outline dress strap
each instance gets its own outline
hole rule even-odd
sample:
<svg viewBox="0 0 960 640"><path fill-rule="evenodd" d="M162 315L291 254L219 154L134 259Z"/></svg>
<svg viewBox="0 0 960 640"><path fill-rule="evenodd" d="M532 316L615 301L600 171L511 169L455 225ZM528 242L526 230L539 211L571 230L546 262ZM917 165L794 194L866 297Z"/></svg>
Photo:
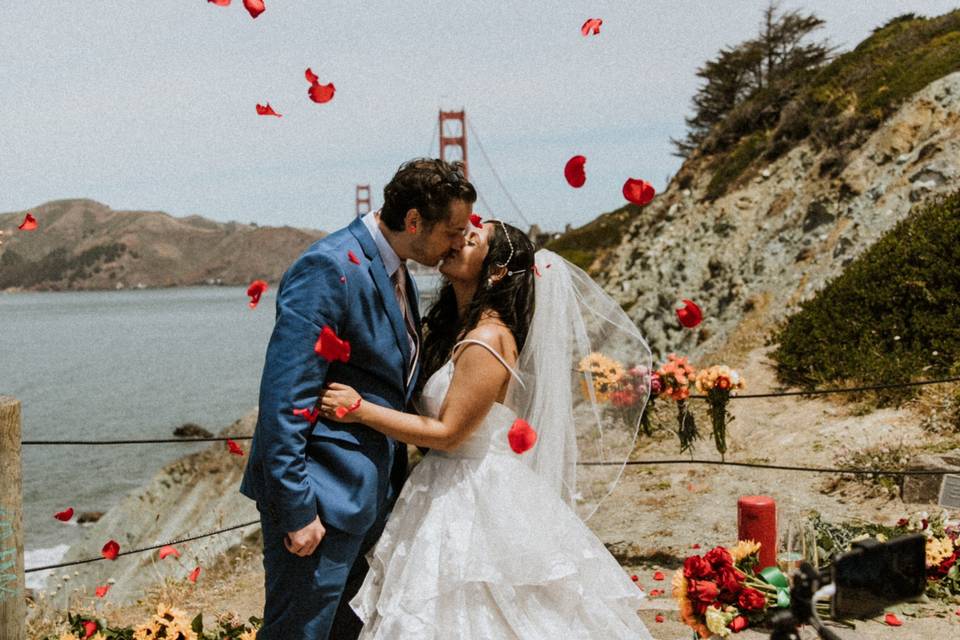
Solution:
<svg viewBox="0 0 960 640"><path fill-rule="evenodd" d="M517 372L509 366L503 357L491 346L485 342L474 339L465 339L455 344L453 348L454 352L461 345L468 343L478 344L484 347L501 362L504 366L522 387L525 387L523 381Z"/></svg>

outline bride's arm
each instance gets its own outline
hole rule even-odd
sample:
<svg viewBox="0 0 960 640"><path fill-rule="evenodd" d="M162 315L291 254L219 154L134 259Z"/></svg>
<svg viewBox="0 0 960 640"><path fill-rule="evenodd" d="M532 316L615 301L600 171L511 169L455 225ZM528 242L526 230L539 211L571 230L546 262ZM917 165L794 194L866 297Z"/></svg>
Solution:
<svg viewBox="0 0 960 640"><path fill-rule="evenodd" d="M455 449L480 425L497 398L509 375L501 363L483 347L468 344L459 356L448 392L438 419L406 413L367 402L361 402L358 408L345 416L341 421L362 423L396 440L418 446L442 450ZM360 397L351 387L337 383L332 383L325 388L321 397L321 409L328 418L334 419L336 407L352 407Z"/></svg>

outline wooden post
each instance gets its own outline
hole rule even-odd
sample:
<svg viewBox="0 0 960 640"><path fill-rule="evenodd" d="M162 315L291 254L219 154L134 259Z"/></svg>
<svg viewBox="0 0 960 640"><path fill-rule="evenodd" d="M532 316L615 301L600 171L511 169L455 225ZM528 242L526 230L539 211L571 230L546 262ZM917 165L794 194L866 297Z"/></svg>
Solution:
<svg viewBox="0 0 960 640"><path fill-rule="evenodd" d="M22 518L21 433L21 403L10 396L0 396L0 637L4 640L26 640L26 613L24 567L24 550Z"/></svg>

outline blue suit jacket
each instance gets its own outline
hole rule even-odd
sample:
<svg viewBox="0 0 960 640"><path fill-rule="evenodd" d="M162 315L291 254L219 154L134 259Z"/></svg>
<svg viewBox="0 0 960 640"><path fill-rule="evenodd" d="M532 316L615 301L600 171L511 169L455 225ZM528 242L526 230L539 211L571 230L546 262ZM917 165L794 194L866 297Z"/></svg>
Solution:
<svg viewBox="0 0 960 640"><path fill-rule="evenodd" d="M240 491L273 516L283 531L292 532L303 528L319 515L322 522L351 533L363 534L376 522L390 499L398 494L406 473L406 447L361 424L328 422L321 418L312 427L306 418L293 415L293 409L313 409L325 382L340 382L354 387L366 401L401 410L408 404L419 371L414 372L409 387L405 385L410 349L400 308L376 245L360 218L350 225L314 243L285 273L278 288L276 322L267 351L261 382L257 424ZM314 352L315 344L325 324L351 345L349 362L329 362ZM408 278L408 296L415 318L419 319L418 296L414 279ZM350 251L361 261L358 266L348 258Z"/></svg>

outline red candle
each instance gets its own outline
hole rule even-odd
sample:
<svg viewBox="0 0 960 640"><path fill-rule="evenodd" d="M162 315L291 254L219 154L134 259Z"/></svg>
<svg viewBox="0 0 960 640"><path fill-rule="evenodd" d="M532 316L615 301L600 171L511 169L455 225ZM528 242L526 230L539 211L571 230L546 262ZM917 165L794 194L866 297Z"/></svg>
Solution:
<svg viewBox="0 0 960 640"><path fill-rule="evenodd" d="M776 504L772 497L766 496L743 496L738 501L738 540L752 540L760 543L760 565L758 569L776 565L778 539L777 534Z"/></svg>

